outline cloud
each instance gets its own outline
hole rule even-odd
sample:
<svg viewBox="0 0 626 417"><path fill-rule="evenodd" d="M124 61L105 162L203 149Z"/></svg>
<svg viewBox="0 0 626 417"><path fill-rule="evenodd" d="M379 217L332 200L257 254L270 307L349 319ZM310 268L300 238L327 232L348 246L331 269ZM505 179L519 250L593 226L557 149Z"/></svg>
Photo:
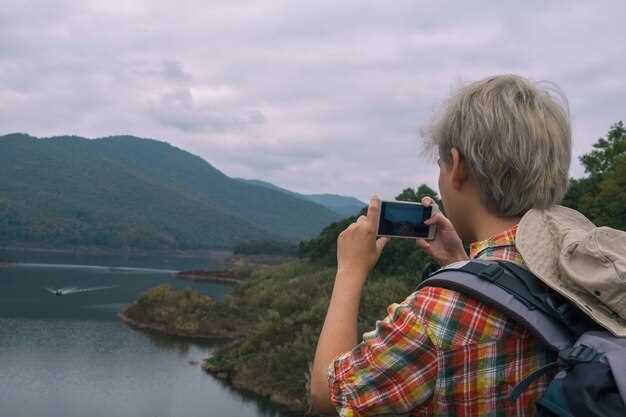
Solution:
<svg viewBox="0 0 626 417"><path fill-rule="evenodd" d="M175 60L164 60L162 63L161 74L164 79L168 81L175 82L182 82L186 83L192 81L192 75L188 72L184 71L181 63Z"/></svg>
<svg viewBox="0 0 626 417"><path fill-rule="evenodd" d="M621 1L567 4L531 1L522 4L479 2L374 2L321 0L311 3L284 0L231 2L226 0L171 2L160 0L129 2L110 0L30 2L5 0L0 15L0 124L5 132L18 131L44 136L72 133L92 137L123 133L164 139L200 155L230 175L264 179L301 192L329 192L349 194L365 199L374 191L391 198L404 187L425 182L436 185L436 168L431 162L420 159L419 129L454 88L463 83L497 73L517 73L535 80L551 80L562 88L569 99L574 130L574 151L577 156L590 150L593 142L626 114L626 90L622 87L626 56L621 24L626 17L626 5ZM574 161L573 175L583 175L581 165Z"/></svg>
<svg viewBox="0 0 626 417"><path fill-rule="evenodd" d="M219 132L242 129L247 126L265 123L265 117L259 110L245 110L227 111L214 109L208 105L195 103L190 88L179 88L174 90L163 93L157 103L153 106L152 111L156 119L165 126L173 127L185 132L204 132L208 131Z"/></svg>

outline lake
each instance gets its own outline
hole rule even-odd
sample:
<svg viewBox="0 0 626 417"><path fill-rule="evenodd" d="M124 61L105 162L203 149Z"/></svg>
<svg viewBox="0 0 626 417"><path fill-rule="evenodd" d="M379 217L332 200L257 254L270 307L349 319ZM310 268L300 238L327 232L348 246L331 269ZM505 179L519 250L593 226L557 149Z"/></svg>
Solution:
<svg viewBox="0 0 626 417"><path fill-rule="evenodd" d="M283 417L287 415L259 397L237 393L199 368L201 361L210 356L216 347L215 343L193 341L152 334L130 328L117 318L117 313L146 289L164 283L179 287L192 287L221 301L231 288L220 284L205 284L178 280L168 271L213 266L215 261L204 258L163 258L70 257L58 255L52 260L50 254L9 254L0 252L0 258L17 259L24 263L0 270L0 416L105 417L120 416L172 417L197 416L234 417ZM54 291L61 288L65 295L57 296ZM60 262L54 265L44 264L55 260Z"/></svg>

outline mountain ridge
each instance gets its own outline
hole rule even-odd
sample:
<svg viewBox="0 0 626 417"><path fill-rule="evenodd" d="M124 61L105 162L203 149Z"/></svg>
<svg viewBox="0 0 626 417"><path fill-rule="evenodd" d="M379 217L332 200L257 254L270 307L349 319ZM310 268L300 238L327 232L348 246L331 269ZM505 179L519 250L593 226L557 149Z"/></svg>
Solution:
<svg viewBox="0 0 626 417"><path fill-rule="evenodd" d="M345 217L351 216L359 212L366 204L354 197L328 193L312 194L304 194L289 190L263 180L253 179L235 178L235 179L255 184L288 193L301 198L317 203L330 209Z"/></svg>
<svg viewBox="0 0 626 417"><path fill-rule="evenodd" d="M326 207L265 187L244 183L228 176L200 157L163 141L123 135L89 139L76 136L58 136L42 138L19 133L0 136L0 231L0 244L29 243L44 243L51 246L89 246L119 248L168 249L230 248L241 242L266 239L297 241L314 236L325 226L341 217Z"/></svg>

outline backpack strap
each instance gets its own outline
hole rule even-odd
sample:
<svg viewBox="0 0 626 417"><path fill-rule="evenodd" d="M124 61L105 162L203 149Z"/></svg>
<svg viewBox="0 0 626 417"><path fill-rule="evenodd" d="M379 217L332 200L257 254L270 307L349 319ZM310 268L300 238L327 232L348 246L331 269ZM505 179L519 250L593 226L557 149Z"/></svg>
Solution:
<svg viewBox="0 0 626 417"><path fill-rule="evenodd" d="M573 345L575 338L568 326L563 323L558 311L550 305L550 294L530 272L509 262L477 260L456 263L440 269L418 285L418 289L430 286L445 288L463 293L502 311L510 317L525 325L548 349L555 351L560 351Z"/></svg>

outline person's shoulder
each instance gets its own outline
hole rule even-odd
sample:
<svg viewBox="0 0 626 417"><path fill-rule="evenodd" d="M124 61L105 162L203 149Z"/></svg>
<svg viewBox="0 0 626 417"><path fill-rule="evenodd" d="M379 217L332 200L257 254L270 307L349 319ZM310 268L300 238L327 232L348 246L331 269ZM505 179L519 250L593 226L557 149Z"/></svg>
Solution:
<svg viewBox="0 0 626 417"><path fill-rule="evenodd" d="M525 338L529 337L528 331L499 310L463 293L445 288L426 286L411 294L405 301L413 310L418 319L426 328L430 338L437 348L444 350L454 349L471 344L488 342L511 337Z"/></svg>

